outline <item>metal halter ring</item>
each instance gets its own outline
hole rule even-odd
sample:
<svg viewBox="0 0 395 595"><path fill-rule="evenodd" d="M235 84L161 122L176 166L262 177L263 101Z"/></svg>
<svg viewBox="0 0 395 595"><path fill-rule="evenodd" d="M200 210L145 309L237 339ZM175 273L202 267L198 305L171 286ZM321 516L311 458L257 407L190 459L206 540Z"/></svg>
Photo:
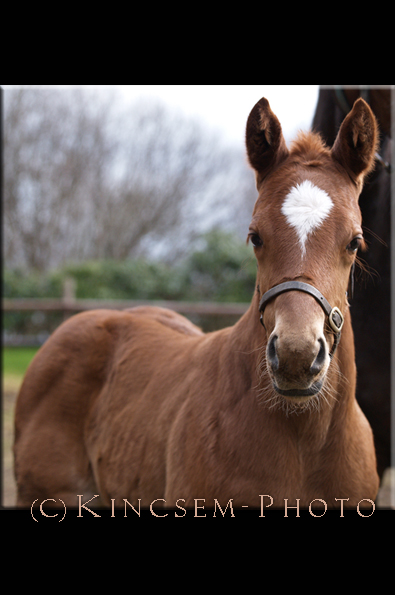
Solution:
<svg viewBox="0 0 395 595"><path fill-rule="evenodd" d="M344 323L344 318L339 308L335 307L333 307L328 317L329 319L329 323L331 327L335 333L340 333Z"/></svg>

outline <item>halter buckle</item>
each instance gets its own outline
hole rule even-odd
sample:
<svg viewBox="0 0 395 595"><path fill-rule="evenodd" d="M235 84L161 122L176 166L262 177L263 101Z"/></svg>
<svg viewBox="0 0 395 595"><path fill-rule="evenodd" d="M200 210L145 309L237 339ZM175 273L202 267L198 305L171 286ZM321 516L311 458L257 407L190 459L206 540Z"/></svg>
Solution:
<svg viewBox="0 0 395 595"><path fill-rule="evenodd" d="M330 313L329 314L329 323L332 329L335 333L340 333L344 323L344 318L341 312L338 307L333 307Z"/></svg>

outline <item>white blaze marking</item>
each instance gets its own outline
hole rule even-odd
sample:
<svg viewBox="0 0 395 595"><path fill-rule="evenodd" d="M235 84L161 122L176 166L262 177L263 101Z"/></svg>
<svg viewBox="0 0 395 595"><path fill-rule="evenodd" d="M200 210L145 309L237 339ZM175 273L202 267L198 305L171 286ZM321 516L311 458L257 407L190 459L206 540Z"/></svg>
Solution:
<svg viewBox="0 0 395 595"><path fill-rule="evenodd" d="M333 205L332 200L326 192L314 185L308 179L303 182L293 187L286 197L281 210L290 225L296 229L301 247L303 257L307 251L305 246L308 235L315 229L320 226L328 215Z"/></svg>

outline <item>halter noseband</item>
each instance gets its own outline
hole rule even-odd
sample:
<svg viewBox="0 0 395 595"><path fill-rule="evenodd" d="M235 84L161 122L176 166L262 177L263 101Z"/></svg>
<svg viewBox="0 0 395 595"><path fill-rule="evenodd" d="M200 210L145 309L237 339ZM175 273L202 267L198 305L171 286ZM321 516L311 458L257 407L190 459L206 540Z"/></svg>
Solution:
<svg viewBox="0 0 395 595"><path fill-rule="evenodd" d="M279 284L266 292L262 297L259 304L259 310L261 313L260 320L262 325L264 326L263 319L263 312L268 302L283 293L295 290L304 292L315 298L322 308L328 317L329 324L335 335L335 339L329 356L332 357L340 340L341 330L344 322L344 318L340 310L336 307L332 308L324 296L314 287L306 283L295 281L290 281Z"/></svg>

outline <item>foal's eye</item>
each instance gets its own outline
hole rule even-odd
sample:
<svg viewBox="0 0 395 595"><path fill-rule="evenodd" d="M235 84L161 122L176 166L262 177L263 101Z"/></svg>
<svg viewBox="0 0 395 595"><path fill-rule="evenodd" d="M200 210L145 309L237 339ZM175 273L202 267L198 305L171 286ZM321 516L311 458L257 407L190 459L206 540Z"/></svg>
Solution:
<svg viewBox="0 0 395 595"><path fill-rule="evenodd" d="M362 241L362 237L358 236L357 235L347 246L347 248L346 248L349 253L352 254L356 253L358 249L361 245L363 240Z"/></svg>
<svg viewBox="0 0 395 595"><path fill-rule="evenodd" d="M249 236L249 238L252 244L255 248L258 248L262 246L263 244L263 243L259 235L255 233L250 233Z"/></svg>

